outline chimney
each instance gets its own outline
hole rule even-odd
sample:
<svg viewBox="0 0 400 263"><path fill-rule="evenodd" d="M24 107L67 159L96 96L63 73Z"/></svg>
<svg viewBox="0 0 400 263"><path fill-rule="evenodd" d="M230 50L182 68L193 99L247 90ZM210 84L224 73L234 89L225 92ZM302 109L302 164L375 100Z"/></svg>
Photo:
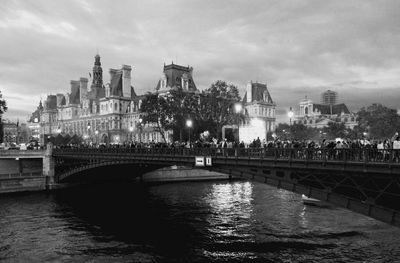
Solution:
<svg viewBox="0 0 400 263"><path fill-rule="evenodd" d="M115 75L118 70L110 68L109 70L110 78L110 82L111 82Z"/></svg>
<svg viewBox="0 0 400 263"><path fill-rule="evenodd" d="M58 93L57 95L56 93L57 100L57 104L56 102L57 106L57 107L61 107L62 105L62 101L64 97L64 95L60 93Z"/></svg>
<svg viewBox="0 0 400 263"><path fill-rule="evenodd" d="M251 81L249 82L248 83L246 87L247 97L247 103L253 102L252 101L252 81Z"/></svg>
<svg viewBox="0 0 400 263"><path fill-rule="evenodd" d="M72 79L70 83L71 85L71 90L70 103L73 104L79 104L79 99L80 99L79 95L80 85L80 81L73 80Z"/></svg>
<svg viewBox="0 0 400 263"><path fill-rule="evenodd" d="M80 102L83 102L83 100L87 99L87 95L88 91L87 87L88 85L88 79L86 78L80 78L79 84L80 90Z"/></svg>
<svg viewBox="0 0 400 263"><path fill-rule="evenodd" d="M122 68L122 73L123 81L122 83L123 97L131 97L131 70L132 70L131 66L127 65L123 65Z"/></svg>

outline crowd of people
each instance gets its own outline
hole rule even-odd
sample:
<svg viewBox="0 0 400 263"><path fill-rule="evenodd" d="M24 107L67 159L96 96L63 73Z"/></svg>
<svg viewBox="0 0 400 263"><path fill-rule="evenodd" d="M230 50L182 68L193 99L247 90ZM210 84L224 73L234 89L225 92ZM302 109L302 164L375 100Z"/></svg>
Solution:
<svg viewBox="0 0 400 263"><path fill-rule="evenodd" d="M371 140L366 138L354 140L344 139L339 138L332 140L325 139L321 141L303 140L281 140L278 138L270 141L255 139L250 143L231 141L225 139L219 140L214 138L208 141L202 141L198 140L191 142L181 142L177 141L172 143L154 142L127 142L120 144L95 144L89 143L77 145L70 145L54 146L57 148L131 148L141 149L164 148L181 148L185 149L208 148L214 148L218 150L214 151L219 154L234 155L245 153L246 148L255 153L273 153L277 155L276 150L281 158L317 158L325 155L330 159L337 159L358 160L386 161L390 160L400 162L400 137L397 132L393 137L383 140Z"/></svg>
<svg viewBox="0 0 400 263"><path fill-rule="evenodd" d="M317 149L375 149L379 150L400 149L400 137L397 132L391 139L377 140L371 140L366 138L354 140L338 138L334 140L323 139L322 141L304 140L280 140L279 138L269 141L265 140L255 139L250 143L241 142L224 139L219 140L214 138L208 141L202 141L198 140L190 142L189 141L183 142L176 141L172 143L156 142L152 141L148 142L126 142L119 144L110 144L100 143L102 144L85 143L78 145L59 146L60 148L69 147L104 148L185 148L275 148L296 149L300 148Z"/></svg>

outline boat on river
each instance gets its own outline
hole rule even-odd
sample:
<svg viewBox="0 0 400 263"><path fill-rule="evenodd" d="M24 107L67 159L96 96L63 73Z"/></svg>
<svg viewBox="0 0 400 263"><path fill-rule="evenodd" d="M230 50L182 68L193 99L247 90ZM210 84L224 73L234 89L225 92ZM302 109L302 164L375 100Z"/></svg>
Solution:
<svg viewBox="0 0 400 263"><path fill-rule="evenodd" d="M321 201L320 200L308 197L306 195L302 194L302 202L307 205L321 206L319 205L321 205Z"/></svg>

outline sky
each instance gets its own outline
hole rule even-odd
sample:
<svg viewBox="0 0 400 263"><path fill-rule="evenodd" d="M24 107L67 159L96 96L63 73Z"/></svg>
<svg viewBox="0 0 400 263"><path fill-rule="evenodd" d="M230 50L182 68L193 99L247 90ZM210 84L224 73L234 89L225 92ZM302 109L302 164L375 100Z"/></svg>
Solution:
<svg viewBox="0 0 400 263"><path fill-rule="evenodd" d="M223 80L238 86L243 98L246 84L249 80L267 83L270 93L277 106L277 122L288 122L287 112L290 106L297 110L300 101L306 97L318 103L322 92L329 89L339 92L339 102L345 102L352 112L374 103L380 103L396 109L400 107L400 1L370 0L315 1L311 0L283 0L277 1L259 0L185 0L108 1L102 0L26 0L22 1L2 0L0 8L0 91L10 107L4 118L26 121L29 114L35 110L40 100L45 99L48 94L65 93L70 90L70 81L89 76L97 51L101 56L104 83L109 82L109 68L120 68L122 64L132 65L132 83L137 94L153 91L161 75L164 63L173 63L193 66L194 81L201 91L217 80Z"/></svg>

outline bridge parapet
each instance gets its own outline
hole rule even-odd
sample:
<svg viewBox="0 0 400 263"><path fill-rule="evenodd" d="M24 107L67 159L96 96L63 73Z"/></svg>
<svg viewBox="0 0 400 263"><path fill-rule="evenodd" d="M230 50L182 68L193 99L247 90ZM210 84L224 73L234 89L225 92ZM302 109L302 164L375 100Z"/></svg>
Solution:
<svg viewBox="0 0 400 263"><path fill-rule="evenodd" d="M290 160L320 161L324 162L328 161L345 162L374 163L381 163L396 164L400 162L400 151L394 150L360 149L315 149L301 148L297 149L291 148L168 148L163 148L76 148L54 149L54 155L67 155L80 153L95 154L126 154L149 155L188 155L192 156L201 155L205 155L215 157L231 157L254 158L267 159Z"/></svg>
<svg viewBox="0 0 400 263"><path fill-rule="evenodd" d="M0 158L44 158L45 152L45 150L0 150Z"/></svg>

